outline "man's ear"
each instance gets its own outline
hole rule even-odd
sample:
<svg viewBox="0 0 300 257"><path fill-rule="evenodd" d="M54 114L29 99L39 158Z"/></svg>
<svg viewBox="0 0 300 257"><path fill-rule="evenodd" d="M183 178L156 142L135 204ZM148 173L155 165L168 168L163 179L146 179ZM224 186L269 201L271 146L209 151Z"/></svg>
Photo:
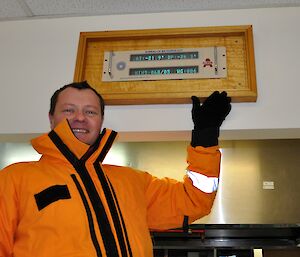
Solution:
<svg viewBox="0 0 300 257"><path fill-rule="evenodd" d="M101 121L100 128L100 133L101 131L103 126L104 120L104 116L103 114Z"/></svg>
<svg viewBox="0 0 300 257"><path fill-rule="evenodd" d="M54 127L54 121L53 116L49 113L48 114L48 115L51 131Z"/></svg>

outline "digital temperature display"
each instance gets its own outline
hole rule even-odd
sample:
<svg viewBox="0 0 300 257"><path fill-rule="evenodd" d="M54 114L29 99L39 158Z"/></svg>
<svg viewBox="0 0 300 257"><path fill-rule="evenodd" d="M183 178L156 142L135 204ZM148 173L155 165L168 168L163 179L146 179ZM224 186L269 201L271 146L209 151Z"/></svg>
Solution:
<svg viewBox="0 0 300 257"><path fill-rule="evenodd" d="M199 53L197 52L175 52L173 53L167 53L139 54L131 54L130 57L130 61L136 62L143 61L154 61L173 60L179 60L198 59L199 57Z"/></svg>
<svg viewBox="0 0 300 257"><path fill-rule="evenodd" d="M198 67L199 66L183 66L179 67L159 67L139 68L133 68L129 69L129 75L132 76L154 75L161 75L180 74L194 74L199 72Z"/></svg>
<svg viewBox="0 0 300 257"><path fill-rule="evenodd" d="M105 51L103 57L102 82L143 81L176 80L181 80L219 78L227 78L226 49L224 46L212 46L214 47L190 48L160 49L146 49L122 51Z"/></svg>

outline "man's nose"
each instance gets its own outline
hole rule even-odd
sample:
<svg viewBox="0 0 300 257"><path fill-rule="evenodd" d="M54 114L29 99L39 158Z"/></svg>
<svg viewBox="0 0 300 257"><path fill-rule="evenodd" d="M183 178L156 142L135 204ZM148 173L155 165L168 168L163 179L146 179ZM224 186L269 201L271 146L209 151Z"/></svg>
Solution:
<svg viewBox="0 0 300 257"><path fill-rule="evenodd" d="M74 116L75 120L81 121L84 121L86 117L85 116L84 112L82 111L77 111L75 114L75 118Z"/></svg>

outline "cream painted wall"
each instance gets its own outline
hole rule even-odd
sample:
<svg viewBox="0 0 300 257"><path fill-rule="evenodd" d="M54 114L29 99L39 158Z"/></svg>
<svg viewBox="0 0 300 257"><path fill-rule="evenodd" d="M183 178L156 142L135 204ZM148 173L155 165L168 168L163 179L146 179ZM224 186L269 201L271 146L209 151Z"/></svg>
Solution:
<svg viewBox="0 0 300 257"><path fill-rule="evenodd" d="M239 25L253 24L258 92L258 101L254 103L235 103L231 113L222 126L222 133L226 134L233 139L239 132L255 132L254 138L268 137L272 134L276 137L300 137L300 120L299 116L300 106L299 96L300 92L299 80L300 68L300 31L298 27L300 23L300 8L282 8L239 10L146 14L138 15L125 15L94 17L83 17L0 22L0 73L1 77L0 110L1 123L0 128L0 136L4 134L41 133L49 130L47 114L49 106L49 99L53 91L62 85L71 82L73 78L79 34L82 31L94 31L136 29L179 27L189 27ZM191 104L179 105L116 106L108 106L105 119L105 126L122 132L145 131L189 131L192 127L190 112ZM265 133L262 137L259 132Z"/></svg>

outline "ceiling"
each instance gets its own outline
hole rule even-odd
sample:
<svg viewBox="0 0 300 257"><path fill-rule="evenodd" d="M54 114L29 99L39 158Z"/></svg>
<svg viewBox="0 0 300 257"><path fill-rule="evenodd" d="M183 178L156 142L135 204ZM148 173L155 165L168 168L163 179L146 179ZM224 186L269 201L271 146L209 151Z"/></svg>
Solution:
<svg viewBox="0 0 300 257"><path fill-rule="evenodd" d="M260 8L283 7L293 7L300 6L300 0L150 0L67 0L0 0L0 21L11 20L21 20L37 18L50 18L61 17L84 16L101 15L124 14L152 13L165 12L188 11L215 10L238 9Z"/></svg>

